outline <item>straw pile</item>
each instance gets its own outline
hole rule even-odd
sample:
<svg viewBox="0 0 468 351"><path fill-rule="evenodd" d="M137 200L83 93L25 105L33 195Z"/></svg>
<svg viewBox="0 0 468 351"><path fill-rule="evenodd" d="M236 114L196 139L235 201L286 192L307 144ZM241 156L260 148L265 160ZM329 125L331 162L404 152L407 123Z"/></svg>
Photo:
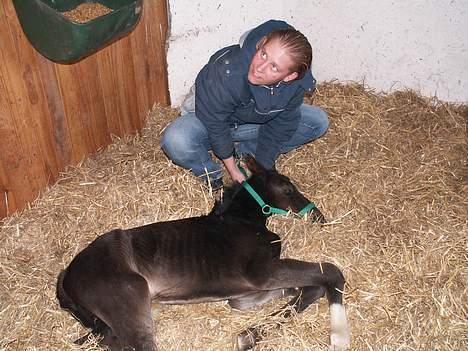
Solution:
<svg viewBox="0 0 468 351"><path fill-rule="evenodd" d="M328 111L331 123L329 131L323 138L281 157L277 166L281 172L291 177L302 191L321 208L330 223L323 227L290 217L277 216L269 220L269 227L279 233L284 242L284 255L300 259L331 261L342 268L347 279L346 302L352 333L352 350L467 350L467 284L468 196L467 137L468 107L448 104L432 99L425 99L410 91L381 95L355 83L344 85L332 82L320 85L313 102ZM98 235L116 227L128 228L152 222L206 214L214 203L213 195L188 173L170 163L159 149L160 134L165 125L176 116L176 110L156 107L148 116L148 124L139 136L117 139L114 144L75 167L70 168L26 210L0 222L0 350L77 350L72 341L87 333L68 313L59 309L55 297L56 274L82 249ZM153 306L157 341L161 350L231 350L234 336L247 326L265 323L266 338L256 350L327 350L329 327L328 307L323 299L303 313L287 321L268 318L268 314L285 303L281 301L244 313L233 311L224 303L177 306ZM81 350L99 350L91 338Z"/></svg>

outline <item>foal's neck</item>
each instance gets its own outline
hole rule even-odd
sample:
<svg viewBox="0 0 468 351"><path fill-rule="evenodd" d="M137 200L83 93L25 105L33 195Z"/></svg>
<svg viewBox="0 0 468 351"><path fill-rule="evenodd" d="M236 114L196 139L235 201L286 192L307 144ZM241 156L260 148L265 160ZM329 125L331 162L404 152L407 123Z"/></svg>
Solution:
<svg viewBox="0 0 468 351"><path fill-rule="evenodd" d="M224 217L233 217L254 223L258 225L260 224L264 226L266 225L267 216L263 214L262 209L252 196L248 193L246 189L240 185L233 192L227 191L230 196L221 206L221 210L218 214L222 215Z"/></svg>

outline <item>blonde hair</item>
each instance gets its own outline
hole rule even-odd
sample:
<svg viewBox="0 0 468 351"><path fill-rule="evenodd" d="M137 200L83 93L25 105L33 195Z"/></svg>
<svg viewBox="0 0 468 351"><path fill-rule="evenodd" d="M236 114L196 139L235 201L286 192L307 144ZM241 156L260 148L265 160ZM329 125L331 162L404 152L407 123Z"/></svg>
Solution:
<svg viewBox="0 0 468 351"><path fill-rule="evenodd" d="M312 48L306 37L300 32L294 29L281 29L270 32L259 41L256 46L257 50L263 47L268 43L272 41L277 40L283 48L287 50L289 56L293 62L293 66L289 68L291 72L297 72L299 76L295 79L301 79L311 67L312 57Z"/></svg>

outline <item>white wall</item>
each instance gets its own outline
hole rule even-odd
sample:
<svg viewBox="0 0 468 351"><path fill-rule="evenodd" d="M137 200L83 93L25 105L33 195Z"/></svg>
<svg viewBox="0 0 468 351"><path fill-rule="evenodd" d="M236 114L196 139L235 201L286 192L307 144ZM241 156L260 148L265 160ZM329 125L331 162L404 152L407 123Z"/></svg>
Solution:
<svg viewBox="0 0 468 351"><path fill-rule="evenodd" d="M377 1L363 0L289 0L285 1L275 0L257 1L253 0L228 0L208 1L168 0L170 15L170 34L168 46L168 68L170 93L173 106L178 106L194 80L198 72L212 54L221 47L236 43L243 32L270 18L286 20L309 38L314 51L312 69L318 82L336 79L344 83L349 80L362 82L378 91L388 91L406 88L413 89L426 96L435 96L444 101L468 103L468 0L381 0Z"/></svg>

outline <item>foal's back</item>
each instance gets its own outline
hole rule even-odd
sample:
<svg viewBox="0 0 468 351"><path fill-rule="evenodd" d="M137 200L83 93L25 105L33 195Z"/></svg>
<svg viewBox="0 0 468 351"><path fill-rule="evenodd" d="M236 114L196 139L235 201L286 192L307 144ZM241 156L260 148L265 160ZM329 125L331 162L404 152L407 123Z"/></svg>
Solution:
<svg viewBox="0 0 468 351"><path fill-rule="evenodd" d="M181 303L220 300L231 297L248 290L247 271L250 264L261 260L265 263L275 255L273 243L279 238L264 227L230 218L221 218L215 215L204 216L172 221L155 223L128 230L114 230L99 237L80 253L76 257L69 266L65 283L72 291L76 288L69 286L86 280L86 286L94 287L105 281L120 279L119 275L138 274L146 279L151 296L156 298L162 303Z"/></svg>

